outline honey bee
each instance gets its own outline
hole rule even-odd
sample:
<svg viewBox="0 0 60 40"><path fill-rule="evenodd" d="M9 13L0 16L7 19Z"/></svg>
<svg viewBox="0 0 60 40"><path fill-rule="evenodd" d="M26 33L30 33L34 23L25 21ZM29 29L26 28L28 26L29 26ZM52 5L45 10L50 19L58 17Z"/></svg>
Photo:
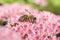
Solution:
<svg viewBox="0 0 60 40"><path fill-rule="evenodd" d="M8 21L7 18L2 18L4 19L0 20L0 26L5 26L6 25Z"/></svg>
<svg viewBox="0 0 60 40"><path fill-rule="evenodd" d="M26 21L31 23L35 23L36 21L36 17L35 17L31 14L27 14L29 15L24 15L20 17L21 22L22 21Z"/></svg>
<svg viewBox="0 0 60 40"><path fill-rule="evenodd" d="M12 27L18 25L18 23L14 23L10 24L11 26Z"/></svg>
<svg viewBox="0 0 60 40"><path fill-rule="evenodd" d="M29 13L28 15L26 14L20 17L19 19L20 21L24 21L32 23L35 23L36 21L36 17L34 17L26 8L25 11Z"/></svg>
<svg viewBox="0 0 60 40"><path fill-rule="evenodd" d="M60 33L57 33L56 36L59 37L60 37Z"/></svg>

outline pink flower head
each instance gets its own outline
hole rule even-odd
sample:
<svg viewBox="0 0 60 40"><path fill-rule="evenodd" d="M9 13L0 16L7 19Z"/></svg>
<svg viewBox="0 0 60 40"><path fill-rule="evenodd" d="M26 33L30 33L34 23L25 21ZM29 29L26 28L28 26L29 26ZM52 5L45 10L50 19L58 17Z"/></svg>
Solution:
<svg viewBox="0 0 60 40"><path fill-rule="evenodd" d="M37 9L33 9L31 6L23 4L11 4L9 5L5 5L2 7L0 7L0 15L1 13L0 17L1 19L0 20L3 18L1 17L5 18L3 17L7 17L7 21L8 21L6 25L4 26L0 26L0 39L3 40L25 40L23 39L28 40L58 40L56 36L57 33L60 32L60 16L58 16L50 12L46 11L38 11ZM20 21L19 18L24 15L26 15L24 14L29 15L30 14L34 16L35 18L36 16L36 21L37 22L33 23L26 21Z"/></svg>

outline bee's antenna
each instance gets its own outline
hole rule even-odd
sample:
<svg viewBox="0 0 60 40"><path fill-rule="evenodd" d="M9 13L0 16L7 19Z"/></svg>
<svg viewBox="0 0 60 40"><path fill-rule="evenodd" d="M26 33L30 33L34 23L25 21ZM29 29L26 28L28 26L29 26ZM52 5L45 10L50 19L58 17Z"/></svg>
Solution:
<svg viewBox="0 0 60 40"><path fill-rule="evenodd" d="M30 14L31 14L26 8L25 11L29 13Z"/></svg>

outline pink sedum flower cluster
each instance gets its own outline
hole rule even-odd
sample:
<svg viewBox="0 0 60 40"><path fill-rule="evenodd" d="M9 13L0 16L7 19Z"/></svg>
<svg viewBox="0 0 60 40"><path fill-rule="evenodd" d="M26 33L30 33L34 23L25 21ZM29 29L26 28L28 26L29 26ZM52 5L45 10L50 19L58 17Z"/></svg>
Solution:
<svg viewBox="0 0 60 40"><path fill-rule="evenodd" d="M37 9L33 9L31 6L22 4L15 4L17 3L13 4L7 5L9 4L2 6L0 6L0 20L4 18L5 17L9 18L8 19L8 23L3 27L4 26L0 26L0 40L59 40L59 37L56 37L56 34L60 32L60 16L58 16L50 12L46 11L38 11ZM26 14L30 14L29 13L36 17L36 23L23 22L19 21L19 19L22 15ZM12 23L16 23L19 24L12 27L11 26L10 24L14 24ZM49 39L48 37L49 35ZM26 11L27 10L29 11Z"/></svg>

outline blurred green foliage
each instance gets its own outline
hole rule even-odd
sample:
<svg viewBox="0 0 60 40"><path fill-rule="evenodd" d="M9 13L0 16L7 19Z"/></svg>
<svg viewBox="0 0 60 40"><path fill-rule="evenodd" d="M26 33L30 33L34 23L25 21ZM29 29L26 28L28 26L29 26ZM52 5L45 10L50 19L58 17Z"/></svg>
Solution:
<svg viewBox="0 0 60 40"><path fill-rule="evenodd" d="M45 10L50 11L56 14L60 14L60 0L47 0L48 4L48 5L44 7L40 5L35 4L33 0L2 0L2 3L5 3L3 4L7 3L11 3L15 2L20 3L25 3L30 5L34 8L38 9L39 10Z"/></svg>
<svg viewBox="0 0 60 40"><path fill-rule="evenodd" d="M60 15L60 0L47 0L48 4L45 8L45 10L50 11L58 15Z"/></svg>

